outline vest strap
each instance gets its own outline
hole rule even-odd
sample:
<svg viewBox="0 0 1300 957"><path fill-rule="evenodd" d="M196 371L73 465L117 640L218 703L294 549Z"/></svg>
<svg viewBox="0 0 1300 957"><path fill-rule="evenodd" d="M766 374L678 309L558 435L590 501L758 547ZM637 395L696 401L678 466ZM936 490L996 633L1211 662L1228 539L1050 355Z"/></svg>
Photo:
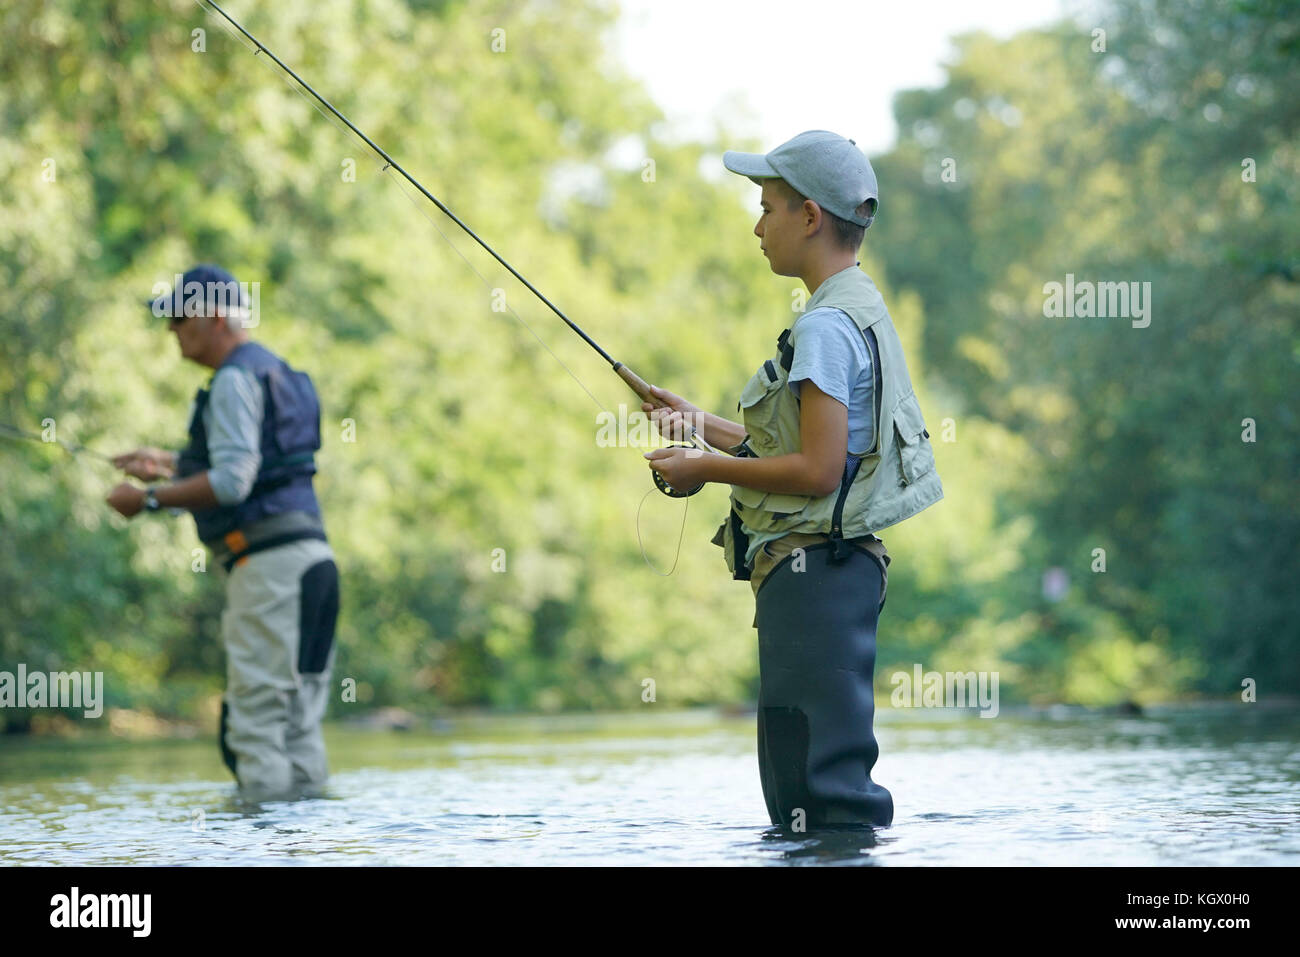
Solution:
<svg viewBox="0 0 1300 957"><path fill-rule="evenodd" d="M829 536L831 547L831 561L838 564L846 560L852 554L852 547L844 540L842 528L842 519L844 507L851 487L861 466L861 459L854 458L846 464L838 496L833 511L831 528Z"/></svg>
<svg viewBox="0 0 1300 957"><path fill-rule="evenodd" d="M314 451L306 451L262 462L261 471L267 471L286 466L314 462Z"/></svg>
<svg viewBox="0 0 1300 957"><path fill-rule="evenodd" d="M781 356L780 363L784 370L789 373L791 369L794 355L794 347L788 343L791 329L787 329L782 332L777 341L778 349Z"/></svg>
<svg viewBox="0 0 1300 957"><path fill-rule="evenodd" d="M749 544L749 537L744 532L739 514L733 508L730 512L728 520L731 525L731 538L733 549L734 580L748 581L751 577L751 571L746 562L746 555Z"/></svg>
<svg viewBox="0 0 1300 957"><path fill-rule="evenodd" d="M268 461L264 461L259 469L258 476L249 493L249 498L283 487L298 479L304 477L300 474L283 475L276 478L263 477L283 467L304 464L314 464L314 452L309 451L281 457Z"/></svg>
<svg viewBox="0 0 1300 957"><path fill-rule="evenodd" d="M883 379L878 342L874 329L869 326L864 332L873 366L874 379L873 404L873 448L878 450L881 445L881 438L879 434L883 385Z"/></svg>

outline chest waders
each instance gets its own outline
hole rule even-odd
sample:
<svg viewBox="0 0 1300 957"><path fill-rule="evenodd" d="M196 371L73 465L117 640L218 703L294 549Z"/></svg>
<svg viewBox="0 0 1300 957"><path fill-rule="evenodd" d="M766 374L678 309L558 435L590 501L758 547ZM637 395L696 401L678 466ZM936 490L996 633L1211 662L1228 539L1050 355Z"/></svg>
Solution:
<svg viewBox="0 0 1300 957"><path fill-rule="evenodd" d="M873 731L874 707L873 677L884 570L876 557L852 541L907 518L943 498L934 458L896 331L871 280L854 266L824 280L808 303L808 312L821 305L839 308L855 321L869 348L876 377L874 447L850 452L840 488L826 496L800 496L733 487L731 512L713 540L723 546L734 577L748 580L755 534L767 538L792 532L824 534L828 539L786 556L767 574L756 595L760 679L758 733L760 780L772 825L792 829L840 825L888 826L894 817L892 794L870 778L879 750ZM763 363L740 397L747 437L742 450L758 456L788 454L799 450L799 401L786 385L798 339L798 321L780 336L776 355Z"/></svg>
<svg viewBox="0 0 1300 957"><path fill-rule="evenodd" d="M870 779L879 751L873 732L874 703L872 681L876 650L876 629L883 575L875 556L853 547L842 561L831 561L831 544L805 547L806 568L798 572L794 555L788 556L764 580L756 597L760 667L758 750L761 784L772 824L787 827L847 824L889 825L894 815L891 792Z"/></svg>

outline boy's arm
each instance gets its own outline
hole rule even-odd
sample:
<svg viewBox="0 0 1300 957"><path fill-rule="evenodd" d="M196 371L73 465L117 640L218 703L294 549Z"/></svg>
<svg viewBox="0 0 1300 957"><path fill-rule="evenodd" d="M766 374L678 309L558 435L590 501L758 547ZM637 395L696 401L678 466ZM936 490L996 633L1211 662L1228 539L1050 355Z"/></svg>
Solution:
<svg viewBox="0 0 1300 957"><path fill-rule="evenodd" d="M652 468L660 472L674 488L689 488L703 481L731 484L774 493L821 496L834 492L842 479L847 451L847 407L821 390L809 379L801 385L800 422L800 451L780 456L736 458L684 449L656 449L646 454ZM725 438L714 443L707 432L705 436L712 444L726 444ZM745 434L742 429L732 444L738 444Z"/></svg>
<svg viewBox="0 0 1300 957"><path fill-rule="evenodd" d="M644 402L641 409L650 416L661 435L679 440L685 437L683 426L688 424L696 428L707 442L715 448L728 451L740 445L747 435L743 425L704 411L665 389L651 385L649 390L666 407L656 408Z"/></svg>
<svg viewBox="0 0 1300 957"><path fill-rule="evenodd" d="M726 451L732 450L743 442L747 435L744 426L711 413L704 412L701 416L701 422L697 426L707 442L716 448Z"/></svg>

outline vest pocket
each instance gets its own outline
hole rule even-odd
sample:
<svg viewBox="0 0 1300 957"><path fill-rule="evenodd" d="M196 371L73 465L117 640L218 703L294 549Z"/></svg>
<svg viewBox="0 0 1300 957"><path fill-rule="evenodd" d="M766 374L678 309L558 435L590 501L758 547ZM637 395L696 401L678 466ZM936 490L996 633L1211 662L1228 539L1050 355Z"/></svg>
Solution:
<svg viewBox="0 0 1300 957"><path fill-rule="evenodd" d="M935 469L935 460L920 408L914 392L910 391L901 398L893 410L893 424L897 440L901 471L901 485L911 485Z"/></svg>
<svg viewBox="0 0 1300 957"><path fill-rule="evenodd" d="M791 426L783 420L783 414L788 417L789 413L783 410L781 390L786 388L785 379L780 375L772 361L768 360L761 366L742 391L738 406L743 412L743 423L750 438L751 447L759 457L778 454L787 447L798 448L797 417L794 436L788 435Z"/></svg>
<svg viewBox="0 0 1300 957"><path fill-rule="evenodd" d="M732 486L732 495L737 503L749 509L761 510L767 514L763 527L750 526L762 531L767 530L767 524L786 518L795 513L802 511L812 500L812 496L781 493L771 493L740 486ZM748 525L753 514L745 515Z"/></svg>

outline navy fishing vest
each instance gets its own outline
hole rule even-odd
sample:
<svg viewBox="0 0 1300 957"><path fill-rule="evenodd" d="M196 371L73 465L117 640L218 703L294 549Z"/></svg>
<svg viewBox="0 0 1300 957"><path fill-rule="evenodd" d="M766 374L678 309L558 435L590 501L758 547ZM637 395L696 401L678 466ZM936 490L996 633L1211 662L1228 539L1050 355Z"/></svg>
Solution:
<svg viewBox="0 0 1300 957"><path fill-rule="evenodd" d="M319 402L308 374L293 370L287 363L256 342L244 342L229 354L221 365L234 364L254 374L263 389L264 409L260 443L261 465L249 495L239 504L192 510L201 542L209 543L268 516L294 511L321 514L311 481L315 473L314 454L320 447ZM202 388L197 391L187 447L178 456L177 477L183 479L211 468L203 413L209 398L209 389Z"/></svg>

